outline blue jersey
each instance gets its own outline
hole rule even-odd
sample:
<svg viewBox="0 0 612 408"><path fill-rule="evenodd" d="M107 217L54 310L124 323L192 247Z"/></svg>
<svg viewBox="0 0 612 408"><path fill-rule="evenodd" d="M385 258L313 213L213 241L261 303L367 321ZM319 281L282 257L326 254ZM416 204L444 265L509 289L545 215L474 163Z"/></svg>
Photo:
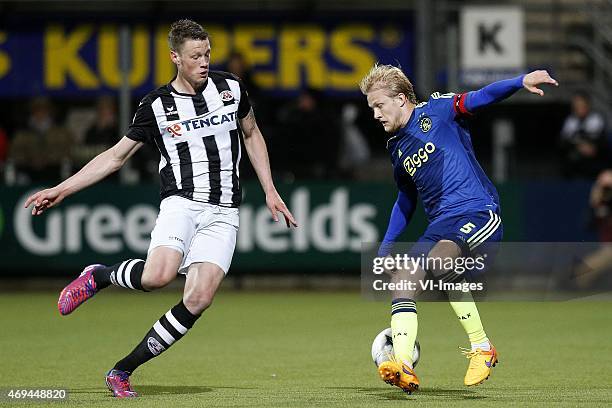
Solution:
<svg viewBox="0 0 612 408"><path fill-rule="evenodd" d="M387 148L390 154L394 170L394 176L398 189L412 197L419 193L429 222L442 218L477 210L490 210L499 213L499 197L497 191L476 160L469 132L461 116L470 114L464 106L466 94L442 94L434 93L427 102L420 103L415 108L406 126L388 141Z"/></svg>

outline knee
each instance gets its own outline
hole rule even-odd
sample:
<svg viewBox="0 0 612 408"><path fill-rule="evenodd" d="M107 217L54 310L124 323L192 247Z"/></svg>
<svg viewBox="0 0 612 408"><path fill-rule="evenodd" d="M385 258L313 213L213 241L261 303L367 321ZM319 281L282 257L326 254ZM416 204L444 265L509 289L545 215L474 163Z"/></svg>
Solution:
<svg viewBox="0 0 612 408"><path fill-rule="evenodd" d="M196 314L200 314L211 306L213 301L214 296L214 292L210 290L202 289L204 290L192 290L187 292L184 296L183 301L185 305L192 313Z"/></svg>
<svg viewBox="0 0 612 408"><path fill-rule="evenodd" d="M160 289L166 286L176 277L177 271L172 268L165 267L159 268L148 268L145 264L145 269L142 276L142 285L144 289L149 290L153 290Z"/></svg>
<svg viewBox="0 0 612 408"><path fill-rule="evenodd" d="M454 243L450 243L444 246L437 246L429 252L427 259L426 269L433 277L438 278L454 271L456 260L461 254L459 247Z"/></svg>

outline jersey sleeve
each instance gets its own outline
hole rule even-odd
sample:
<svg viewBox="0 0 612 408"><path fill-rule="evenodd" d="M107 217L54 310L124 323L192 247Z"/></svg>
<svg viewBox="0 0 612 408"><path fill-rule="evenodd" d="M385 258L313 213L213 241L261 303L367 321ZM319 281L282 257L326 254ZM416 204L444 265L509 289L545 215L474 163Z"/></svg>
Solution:
<svg viewBox="0 0 612 408"><path fill-rule="evenodd" d="M397 199L393 207L385 235L378 249L378 256L386 256L392 253L394 244L398 238L407 227L415 211L417 199L416 189L412 190L400 189L398 195Z"/></svg>
<svg viewBox="0 0 612 408"><path fill-rule="evenodd" d="M157 124L149 98L145 97L140 103L134 116L133 120L128 129L126 136L131 139L139 142L148 143L153 143L155 135L159 132Z"/></svg>
<svg viewBox="0 0 612 408"><path fill-rule="evenodd" d="M235 80L238 81L240 89L240 100L238 108L238 119L242 119L246 117L250 111L252 107L248 94L246 87L241 79L235 75L232 74Z"/></svg>
<svg viewBox="0 0 612 408"><path fill-rule="evenodd" d="M466 94L447 93L443 94L436 92L431 95L428 104L434 112L445 120L450 121L458 118L471 116L471 113L465 105L466 101Z"/></svg>
<svg viewBox="0 0 612 408"><path fill-rule="evenodd" d="M519 90L523 88L523 83L524 75L521 75L514 78L494 82L478 90L466 93L462 99L462 108L466 111L473 112L481 108L501 101L509 97Z"/></svg>
<svg viewBox="0 0 612 408"><path fill-rule="evenodd" d="M448 119L454 119L472 116L474 112L481 108L498 102L509 97L523 87L522 83L524 75L513 78L499 81L490 84L478 90L456 94L452 93L442 94L436 93L432 94L429 103Z"/></svg>

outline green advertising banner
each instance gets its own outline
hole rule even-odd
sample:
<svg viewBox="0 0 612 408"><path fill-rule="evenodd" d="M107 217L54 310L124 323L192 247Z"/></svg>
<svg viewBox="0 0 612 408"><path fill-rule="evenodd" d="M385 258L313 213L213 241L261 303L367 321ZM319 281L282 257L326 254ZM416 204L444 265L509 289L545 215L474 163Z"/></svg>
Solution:
<svg viewBox="0 0 612 408"><path fill-rule="evenodd" d="M331 181L327 182L304 182L277 185L278 190L298 221L300 228L288 230L283 222L273 223L260 186L256 181L243 184L244 201L240 209L240 224L237 246L232 265L232 273L307 273L320 271L335 273L359 273L361 243L381 241L398 191L392 183ZM36 218L23 206L28 195L44 187L0 187L0 276L59 275L73 275L85 265L93 263L113 264L128 258L145 258L159 207L158 186L154 184L131 186L101 183L66 199L61 205ZM590 183L531 183L507 183L497 187L501 197L504 228L504 241L535 242L590 242L598 238L586 227ZM414 242L425 231L426 221L420 204L412 221L399 241ZM543 206L544 202L559 203L554 206Z"/></svg>
<svg viewBox="0 0 612 408"><path fill-rule="evenodd" d="M393 184L375 183L329 183L278 185L279 191L300 225L297 229L288 230L283 222L276 223L272 220L259 184L247 182L244 186L244 201L240 211L240 227L232 271L238 273L253 271L288 272L321 270L343 272L358 272L361 243L378 241L382 238L396 194ZM0 270L2 275L17 275L34 271L37 275L54 274L74 274L85 265L93 263L113 264L128 258L145 258L159 206L156 185L123 186L103 183L90 188L67 199L60 206L36 218L23 206L25 199L40 187L16 188L2 187L0 214ZM423 216L419 211L404 239L416 239L426 226Z"/></svg>

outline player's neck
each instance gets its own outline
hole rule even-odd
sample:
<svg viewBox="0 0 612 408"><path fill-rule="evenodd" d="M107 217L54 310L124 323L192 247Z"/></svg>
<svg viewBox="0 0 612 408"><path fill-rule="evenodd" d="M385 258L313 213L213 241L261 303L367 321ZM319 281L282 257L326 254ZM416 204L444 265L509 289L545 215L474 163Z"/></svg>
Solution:
<svg viewBox="0 0 612 408"><path fill-rule="evenodd" d="M409 121L412 114L415 108L415 104L408 103L407 105L407 109L406 109L402 112L401 123L401 128L405 127Z"/></svg>
<svg viewBox="0 0 612 408"><path fill-rule="evenodd" d="M180 93L191 94L195 95L198 88L196 84L192 84L179 74L178 74L176 78L172 81L171 85L176 91Z"/></svg>

